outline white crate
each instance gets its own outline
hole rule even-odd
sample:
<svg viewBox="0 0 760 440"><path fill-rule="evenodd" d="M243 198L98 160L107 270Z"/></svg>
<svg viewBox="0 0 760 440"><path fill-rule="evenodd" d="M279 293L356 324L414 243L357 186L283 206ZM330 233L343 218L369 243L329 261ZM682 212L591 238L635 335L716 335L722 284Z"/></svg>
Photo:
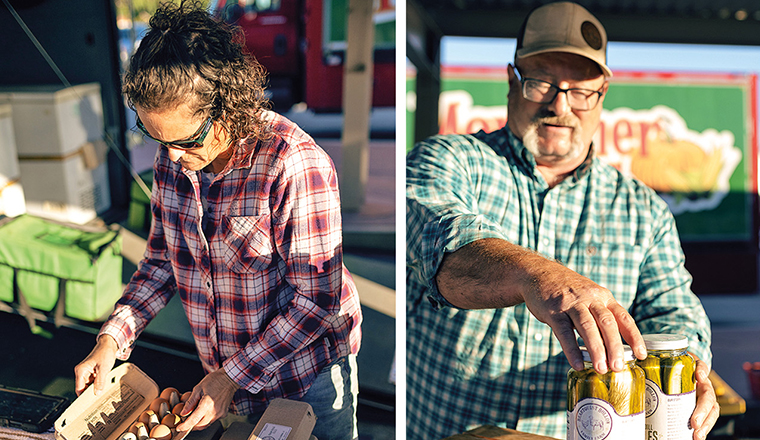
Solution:
<svg viewBox="0 0 760 440"><path fill-rule="evenodd" d="M0 100L0 214L13 217L26 212L25 200L22 187L19 180L20 176L20 171L17 157L14 132L11 115L11 105L6 101Z"/></svg>
<svg viewBox="0 0 760 440"><path fill-rule="evenodd" d="M89 83L69 87L49 85L21 86L0 89L0 94L11 102L17 151L19 156L64 156L80 149L83 144L103 138L104 125L102 100L99 83Z"/></svg>
<svg viewBox="0 0 760 440"><path fill-rule="evenodd" d="M50 160L39 159L19 161L21 172L21 181L26 198L26 209L31 214L60 221L84 224L109 208L111 203L107 169L107 163L103 162L93 169L87 169L83 156L79 153L66 158Z"/></svg>

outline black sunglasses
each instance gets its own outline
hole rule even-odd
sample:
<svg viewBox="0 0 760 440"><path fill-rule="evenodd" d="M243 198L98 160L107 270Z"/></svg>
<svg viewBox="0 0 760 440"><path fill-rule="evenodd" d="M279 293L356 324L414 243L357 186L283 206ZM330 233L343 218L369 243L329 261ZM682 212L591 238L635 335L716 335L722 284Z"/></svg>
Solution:
<svg viewBox="0 0 760 440"><path fill-rule="evenodd" d="M203 147L203 143L210 130L214 119L210 116L189 139L176 141L166 141L160 140L151 136L138 116L136 119L136 126L143 135L161 144L172 148L188 150Z"/></svg>

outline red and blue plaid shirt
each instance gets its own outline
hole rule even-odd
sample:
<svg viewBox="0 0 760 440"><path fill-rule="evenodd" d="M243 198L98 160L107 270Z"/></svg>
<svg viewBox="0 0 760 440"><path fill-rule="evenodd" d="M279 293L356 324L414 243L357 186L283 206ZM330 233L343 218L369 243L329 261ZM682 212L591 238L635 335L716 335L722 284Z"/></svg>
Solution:
<svg viewBox="0 0 760 440"><path fill-rule="evenodd" d="M322 368L343 355L359 352L362 316L356 287L342 260L341 216L336 172L328 155L295 124L274 112L266 112L273 136L266 141L242 140L224 170L214 177L208 190L206 210L201 202L200 172L190 171L169 160L166 148L159 148L154 167L154 181L151 200L153 220L145 254L116 308L100 332L114 337L119 345L118 357L126 360L138 335L175 293L179 293L193 333L200 358L206 373L222 367L242 387L233 398L232 411L241 415L264 409L268 401L276 397L301 398Z"/></svg>

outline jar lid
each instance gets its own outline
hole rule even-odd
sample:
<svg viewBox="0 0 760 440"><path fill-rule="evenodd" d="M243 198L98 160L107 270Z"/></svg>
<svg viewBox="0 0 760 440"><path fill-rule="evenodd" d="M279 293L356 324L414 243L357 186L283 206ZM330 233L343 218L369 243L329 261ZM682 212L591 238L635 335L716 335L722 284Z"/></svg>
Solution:
<svg viewBox="0 0 760 440"><path fill-rule="evenodd" d="M627 345L623 344L624 354L624 361L627 362L633 361L635 358L631 347ZM583 362L591 362L590 354L585 346L579 346L583 357Z"/></svg>
<svg viewBox="0 0 760 440"><path fill-rule="evenodd" d="M642 336L645 342L646 348L649 350L671 350L684 349L688 347L688 337L678 334L644 334Z"/></svg>

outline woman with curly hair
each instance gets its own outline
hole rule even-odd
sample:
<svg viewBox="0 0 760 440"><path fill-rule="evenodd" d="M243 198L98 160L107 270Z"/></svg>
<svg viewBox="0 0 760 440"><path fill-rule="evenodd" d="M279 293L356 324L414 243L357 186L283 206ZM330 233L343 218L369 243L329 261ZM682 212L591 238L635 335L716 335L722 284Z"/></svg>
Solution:
<svg viewBox="0 0 760 440"><path fill-rule="evenodd" d="M136 129L160 144L155 160L151 207L153 219L144 257L111 315L100 330L94 350L74 369L78 394L90 384L100 391L116 359L126 360L138 335L174 294L179 293L193 333L199 357L207 374L193 390L182 415L186 417L179 430L202 429L229 412L246 415L255 423L273 398L286 398L310 403L317 418L313 434L321 440L358 438L355 410L358 389L355 357L360 345L362 317L356 287L342 260L341 216L336 173L330 158L296 124L267 109L264 69L245 51L240 31L212 17L196 3L163 4L150 20L150 28L130 62L123 80L123 92L137 115Z"/></svg>

